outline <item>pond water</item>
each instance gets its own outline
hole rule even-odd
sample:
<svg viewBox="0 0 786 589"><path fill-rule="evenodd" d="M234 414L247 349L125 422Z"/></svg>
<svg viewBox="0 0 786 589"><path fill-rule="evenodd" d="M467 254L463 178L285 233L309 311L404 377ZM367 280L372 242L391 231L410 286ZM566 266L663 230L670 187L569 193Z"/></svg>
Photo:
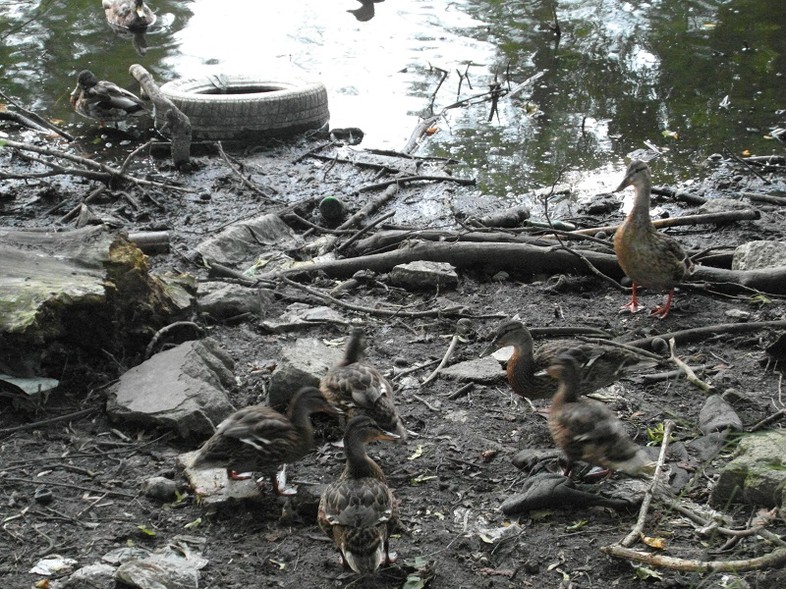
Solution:
<svg viewBox="0 0 786 589"><path fill-rule="evenodd" d="M318 78L328 87L332 127L357 126L366 131L363 147L402 148L421 116L438 114L459 99L483 95L496 78L506 88L536 75L541 76L514 97L501 100L493 117L488 100L446 111L420 152L450 156L465 162L456 173L477 177L484 192L513 200L532 189L550 185L559 177L590 193L614 187L624 166L625 155L650 143L664 152L656 167L658 183L694 176L707 155L717 152L783 153L783 146L766 138L768 128L784 123L786 103L786 16L782 0L558 0L519 2L500 0L388 0L374 4L375 17L362 23L346 10L361 7L355 0L275 2L251 0L150 0L159 17L155 29L142 38L118 35L106 24L100 0L0 0L0 67L3 91L24 105L64 124L76 135L94 124L72 113L67 99L79 70L86 68L133 90L127 66L140 62L162 83L173 78L220 71L254 73L272 80L290 76ZM553 28L555 11L562 34L558 40ZM438 91L442 71L448 72Z"/></svg>

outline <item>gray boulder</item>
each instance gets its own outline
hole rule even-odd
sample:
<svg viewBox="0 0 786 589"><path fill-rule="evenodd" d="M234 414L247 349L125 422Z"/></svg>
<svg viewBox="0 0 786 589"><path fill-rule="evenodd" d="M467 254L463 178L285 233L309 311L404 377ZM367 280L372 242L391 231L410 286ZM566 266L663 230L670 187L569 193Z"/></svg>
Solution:
<svg viewBox="0 0 786 589"><path fill-rule="evenodd" d="M272 374L269 392L269 404L279 409L286 408L293 394L303 386L318 386L320 379L329 369L337 364L344 356L343 347L329 347L321 341L313 338L300 338L291 344L285 345L281 352L279 363Z"/></svg>
<svg viewBox="0 0 786 589"><path fill-rule="evenodd" d="M753 270L767 268L781 267L786 266L786 243L778 241L764 241L758 241L748 242L737 247L733 255L732 262L732 270Z"/></svg>
<svg viewBox="0 0 786 589"><path fill-rule="evenodd" d="M106 409L113 420L138 423L144 427L166 427L174 430L183 437L212 435L215 426L234 410L227 397L227 389L234 387L233 361L219 346L215 341L209 339L190 341L156 355L125 373L110 393Z"/></svg>

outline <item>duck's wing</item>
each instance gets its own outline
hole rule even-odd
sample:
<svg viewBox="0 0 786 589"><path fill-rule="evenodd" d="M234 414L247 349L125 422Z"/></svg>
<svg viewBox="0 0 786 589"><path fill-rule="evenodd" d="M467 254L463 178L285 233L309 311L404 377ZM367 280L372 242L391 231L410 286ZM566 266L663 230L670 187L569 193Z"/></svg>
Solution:
<svg viewBox="0 0 786 589"><path fill-rule="evenodd" d="M145 109L144 102L131 92L120 87L112 82L106 81L99 81L96 85L88 89L85 93L85 98L90 102L98 103L103 108L121 109L132 113Z"/></svg>

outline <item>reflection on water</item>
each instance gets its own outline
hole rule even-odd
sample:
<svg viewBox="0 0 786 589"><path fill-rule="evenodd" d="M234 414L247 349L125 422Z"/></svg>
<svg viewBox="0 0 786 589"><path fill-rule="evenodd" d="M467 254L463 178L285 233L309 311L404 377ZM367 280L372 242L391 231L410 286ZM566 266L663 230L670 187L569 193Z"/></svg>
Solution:
<svg viewBox="0 0 786 589"><path fill-rule="evenodd" d="M0 0L0 62L3 90L31 108L72 125L83 125L69 109L67 96L79 69L92 69L97 76L133 89L127 66L140 62L160 81L218 71L254 73L269 79L292 75L320 78L328 86L333 127L362 127L366 146L401 148L420 117L438 113L458 99L485 93L494 80L514 84L543 71L532 87L513 98L500 100L497 116L491 117L488 102L448 111L424 150L466 161L465 173L478 176L483 190L502 196L514 196L553 182L563 167L570 181L578 173L607 185L622 167L625 154L647 142L667 151L655 167L659 181L695 173L695 164L727 145L732 151L783 152L781 147L763 138L768 128L781 122L775 110L786 106L786 13L761 0L662 0L658 2L594 0L543 0L537 3L502 0L387 0L383 2L304 0L274 3L255 0L150 0L159 20L145 38L118 35L106 24L100 0ZM562 34L559 40L553 28L555 10ZM442 69L448 74L435 96Z"/></svg>

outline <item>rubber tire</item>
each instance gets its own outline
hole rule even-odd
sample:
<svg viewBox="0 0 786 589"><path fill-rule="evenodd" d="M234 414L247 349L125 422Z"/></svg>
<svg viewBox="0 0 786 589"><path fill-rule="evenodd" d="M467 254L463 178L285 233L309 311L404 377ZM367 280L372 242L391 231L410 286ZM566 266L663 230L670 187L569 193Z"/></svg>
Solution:
<svg viewBox="0 0 786 589"><path fill-rule="evenodd" d="M323 83L296 81L286 82L266 80L248 76L222 74L172 81L161 86L161 92L175 104L190 120L194 139L229 140L241 140L262 137L291 135L326 125L329 120L327 92Z"/></svg>

